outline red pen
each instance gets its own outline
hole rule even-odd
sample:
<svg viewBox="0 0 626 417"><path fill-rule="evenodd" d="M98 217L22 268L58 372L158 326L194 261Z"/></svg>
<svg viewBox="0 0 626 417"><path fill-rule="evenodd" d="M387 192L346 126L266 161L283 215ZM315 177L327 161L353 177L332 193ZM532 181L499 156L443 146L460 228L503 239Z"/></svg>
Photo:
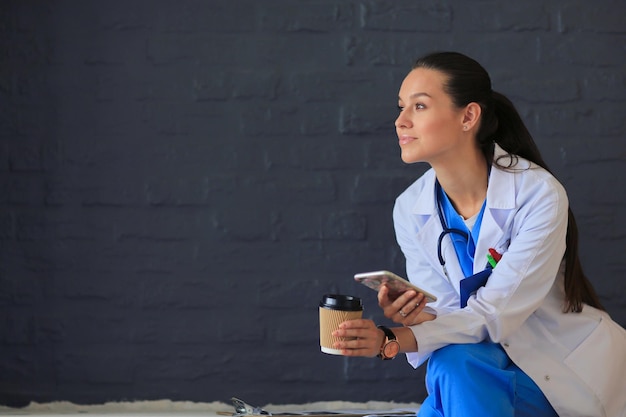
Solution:
<svg viewBox="0 0 626 417"><path fill-rule="evenodd" d="M489 248L489 252L492 257L493 257L496 262L499 262L502 257L502 255L497 252L494 248Z"/></svg>

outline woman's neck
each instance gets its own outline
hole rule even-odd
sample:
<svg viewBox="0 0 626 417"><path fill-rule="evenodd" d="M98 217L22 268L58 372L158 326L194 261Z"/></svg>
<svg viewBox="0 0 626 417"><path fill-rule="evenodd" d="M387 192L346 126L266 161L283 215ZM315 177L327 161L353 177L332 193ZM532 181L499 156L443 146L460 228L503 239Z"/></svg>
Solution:
<svg viewBox="0 0 626 417"><path fill-rule="evenodd" d="M486 197L489 174L489 170L486 162L482 154L478 154L471 157L466 156L452 164L442 164L437 166L433 166L438 180L441 186L453 205L455 209L462 217L466 219L471 217L480 211Z"/></svg>

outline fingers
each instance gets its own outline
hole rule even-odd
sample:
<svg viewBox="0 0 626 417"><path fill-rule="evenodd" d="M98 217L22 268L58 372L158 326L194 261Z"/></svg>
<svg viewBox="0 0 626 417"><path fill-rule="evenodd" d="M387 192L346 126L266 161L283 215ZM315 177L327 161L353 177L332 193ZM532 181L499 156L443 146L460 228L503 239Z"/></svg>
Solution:
<svg viewBox="0 0 626 417"><path fill-rule="evenodd" d="M333 332L333 336L341 339L333 344L333 347L342 351L342 355L349 356L374 356L378 354L382 343L381 335L382 331L377 328L372 320L361 319L359 320L352 320L341 323L336 331Z"/></svg>
<svg viewBox="0 0 626 417"><path fill-rule="evenodd" d="M338 325L338 330L346 329L350 329L354 330L359 329L363 330L364 329L377 329L373 321L368 319L356 319L352 320L348 320L343 322Z"/></svg>
<svg viewBox="0 0 626 417"><path fill-rule="evenodd" d="M400 320L408 315L418 303L417 298L420 294L416 294L414 290L409 290L404 293L397 298L392 302L388 303L384 308L383 306L383 311L386 317L395 321L400 316Z"/></svg>
<svg viewBox="0 0 626 417"><path fill-rule="evenodd" d="M384 306L381 305L385 316L397 323L407 325L411 323L411 319L407 319L411 316L413 317L423 310L425 302L423 294L410 290L409 290L398 297L395 301L391 302Z"/></svg>
<svg viewBox="0 0 626 417"><path fill-rule="evenodd" d="M409 311L407 310L412 309L400 322L405 326L409 326L419 324L428 321L435 320L437 316L424 310L426 306L426 300L423 294L419 294L419 295L415 300L415 304L409 303L400 310L405 311Z"/></svg>
<svg viewBox="0 0 626 417"><path fill-rule="evenodd" d="M415 316L420 313L423 309L425 304L423 294L419 293L408 301L398 310L398 314L402 319L403 323L411 321L410 317Z"/></svg>
<svg viewBox="0 0 626 417"><path fill-rule="evenodd" d="M391 304L393 300L390 299L389 294L389 290L387 286L383 284L380 288L378 292L378 298L379 306L384 309L386 307Z"/></svg>
<svg viewBox="0 0 626 417"><path fill-rule="evenodd" d="M412 323L414 318L421 313L425 306L425 298L423 294L419 293L416 297L403 306L399 311L399 313L404 319L405 324Z"/></svg>

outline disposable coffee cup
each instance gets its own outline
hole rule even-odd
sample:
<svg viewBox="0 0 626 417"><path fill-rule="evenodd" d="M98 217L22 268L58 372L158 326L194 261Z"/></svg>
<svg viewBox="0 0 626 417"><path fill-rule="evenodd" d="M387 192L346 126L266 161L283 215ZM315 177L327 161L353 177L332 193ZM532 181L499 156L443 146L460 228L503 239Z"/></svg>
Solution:
<svg viewBox="0 0 626 417"><path fill-rule="evenodd" d="M341 350L333 348L333 344L338 341L352 340L354 338L337 337L333 337L332 334L338 327L340 323L348 320L361 319L363 312L362 299L348 295L332 294L325 294L320 302L319 307L320 333L320 347L322 352L335 355L341 355Z"/></svg>

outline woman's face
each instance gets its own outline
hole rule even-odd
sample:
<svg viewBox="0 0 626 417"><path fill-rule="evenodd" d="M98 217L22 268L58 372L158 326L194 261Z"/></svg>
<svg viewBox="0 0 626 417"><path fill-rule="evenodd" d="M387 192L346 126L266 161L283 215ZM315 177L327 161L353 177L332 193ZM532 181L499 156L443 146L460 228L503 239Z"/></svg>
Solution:
<svg viewBox="0 0 626 417"><path fill-rule="evenodd" d="M438 71L422 68L418 68L411 71L404 80L399 91L399 105L400 113L395 124L401 150L401 156L404 163L425 162L431 164L451 159L458 151L464 137L463 130L463 110L454 106L450 96L442 89L447 76Z"/></svg>

